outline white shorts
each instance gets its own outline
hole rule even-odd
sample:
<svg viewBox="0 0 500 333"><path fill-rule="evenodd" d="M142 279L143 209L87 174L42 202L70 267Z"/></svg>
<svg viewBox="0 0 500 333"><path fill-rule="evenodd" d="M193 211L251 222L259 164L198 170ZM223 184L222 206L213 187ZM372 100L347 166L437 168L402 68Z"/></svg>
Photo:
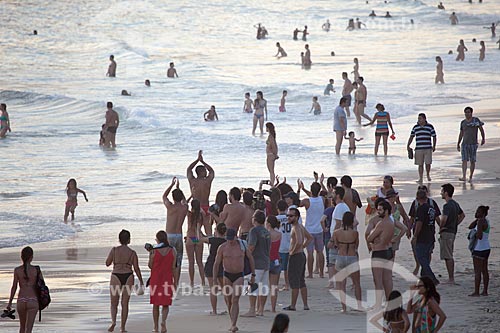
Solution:
<svg viewBox="0 0 500 333"><path fill-rule="evenodd" d="M269 292L269 270L264 270L256 269L255 272L256 276L255 279L255 283L259 284L259 288L257 289L253 292L249 292L248 295L253 296L268 296Z"/></svg>

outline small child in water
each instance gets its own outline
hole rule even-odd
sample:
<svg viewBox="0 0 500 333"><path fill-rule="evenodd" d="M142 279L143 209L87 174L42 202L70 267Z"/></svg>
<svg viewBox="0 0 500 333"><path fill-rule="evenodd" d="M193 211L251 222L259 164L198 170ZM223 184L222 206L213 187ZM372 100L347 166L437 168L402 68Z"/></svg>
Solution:
<svg viewBox="0 0 500 333"><path fill-rule="evenodd" d="M167 71L167 77L172 78L177 77L178 79L178 75L173 63L172 61L169 65L169 69Z"/></svg>
<svg viewBox="0 0 500 333"><path fill-rule="evenodd" d="M67 223L67 221L70 211L71 213L71 219L73 222L74 218L74 211L78 204L77 203L77 197L78 193L82 193L86 201L88 202L88 200L85 192L77 187L77 183L75 179L74 180L73 178L68 181L66 189L67 195L67 200L65 206L64 223Z"/></svg>
<svg viewBox="0 0 500 333"><path fill-rule="evenodd" d="M301 52L300 56L301 54L301 65L304 66L304 61L305 59L304 52Z"/></svg>
<svg viewBox="0 0 500 333"><path fill-rule="evenodd" d="M351 130L348 134L348 138L346 135L345 140L346 138L349 142L349 154L355 154L356 148L356 141L358 141L358 142L363 140L363 138L359 138L359 139L355 137L355 133L352 131Z"/></svg>
<svg viewBox="0 0 500 333"><path fill-rule="evenodd" d="M250 97L250 93L248 92L246 93L245 94L245 99L244 103L243 112L248 113L253 113L253 102Z"/></svg>
<svg viewBox="0 0 500 333"><path fill-rule="evenodd" d="M324 93L325 96L330 95L330 91L331 92L335 93L335 89L333 88L334 80L332 79L330 79L328 84L327 84L325 88Z"/></svg>
<svg viewBox="0 0 500 333"><path fill-rule="evenodd" d="M279 112L286 112L285 104L286 102L287 91L285 90L283 90L282 97L280 101Z"/></svg>
<svg viewBox="0 0 500 333"><path fill-rule="evenodd" d="M311 109L309 113L313 112L314 109L314 115L320 115L321 113L321 107L319 103L318 102L318 97L314 96L312 99L313 102L312 105Z"/></svg>
<svg viewBox="0 0 500 333"><path fill-rule="evenodd" d="M102 130L100 132L100 137L99 144L100 146L104 146L105 142L105 130L106 124L103 124L102 126Z"/></svg>

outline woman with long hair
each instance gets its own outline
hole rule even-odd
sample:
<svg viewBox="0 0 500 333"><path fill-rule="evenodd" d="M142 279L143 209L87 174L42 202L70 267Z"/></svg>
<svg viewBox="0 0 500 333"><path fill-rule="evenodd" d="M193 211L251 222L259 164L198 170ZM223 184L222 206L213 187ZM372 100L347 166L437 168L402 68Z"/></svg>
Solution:
<svg viewBox="0 0 500 333"><path fill-rule="evenodd" d="M3 104L0 104L0 138L4 138L6 136L7 132L7 131L11 132L9 115L7 111L7 106L5 103L1 103Z"/></svg>
<svg viewBox="0 0 500 333"><path fill-rule="evenodd" d="M477 241L472 252L475 277L474 292L468 296L488 296L489 275L488 266L488 261L491 250L489 239L490 227L490 222L486 217L488 214L489 206L484 206L482 205L477 208L475 215L476 220L469 225L469 229L476 229L476 237ZM483 292L479 295L479 291L482 277L483 283Z"/></svg>
<svg viewBox="0 0 500 333"><path fill-rule="evenodd" d="M217 224L223 222L220 218L220 214L223 210L225 205L228 204L228 195L226 191L222 190L221 190L217 192L215 200L215 204L211 206L214 209L209 209L209 213L211 218L211 222L210 225ZM210 231L210 233L206 235L211 236L212 234L212 230L208 230L207 231L205 227L205 231L208 233Z"/></svg>
<svg viewBox="0 0 500 333"><path fill-rule="evenodd" d="M275 170L274 172L275 165L275 161L279 158L278 153L278 148L276 140L276 133L275 128L273 123L267 121L266 126L266 130L269 134L266 143L267 165L268 170L270 174L270 183L271 187L275 181Z"/></svg>
<svg viewBox="0 0 500 333"><path fill-rule="evenodd" d="M384 312L380 312L370 319L370 323L384 332L397 333L407 333L410 327L410 323L408 315L403 308L403 301L401 293L395 290L390 293L388 299L387 304ZM383 327L378 321L383 318Z"/></svg>
<svg viewBox="0 0 500 333"><path fill-rule="evenodd" d="M389 112L386 111L384 105L379 102L376 106L377 111L374 115L372 119L369 123L362 125L367 126L374 124L376 121L375 141L374 154L377 155L380 143L380 139L383 138L384 155L387 156L388 148L387 142L389 135L389 127L392 132L392 138L395 134Z"/></svg>
<svg viewBox="0 0 500 333"><path fill-rule="evenodd" d="M134 270L139 280L142 289L144 285L138 261L137 253L128 246L130 243L130 232L126 230L121 230L119 237L120 246L112 248L106 260L106 266L108 267L113 263L113 269L110 280L111 321L112 320L111 326L108 328L108 332L113 332L116 325L116 320L118 308L118 304L120 304L120 295L122 308L121 317L121 332L126 332L125 328L129 310L129 302L134 283L134 275L132 269Z"/></svg>
<svg viewBox="0 0 500 333"><path fill-rule="evenodd" d="M149 259L148 266L151 270L150 285L150 302L153 306L153 332L158 332L158 326L160 315L160 305L162 308L161 315L161 333L167 333L166 322L174 293L177 288L176 274L174 274L176 267L176 258L177 254L175 248L171 247L168 242L168 237L165 231L161 230L156 233L157 246L152 249L149 254Z"/></svg>
<svg viewBox="0 0 500 333"><path fill-rule="evenodd" d="M413 288L407 306L407 313L410 314L414 313L412 328L414 333L425 333L438 332L442 327L446 319L446 315L440 307L440 295L437 291L433 281L430 277L424 276L419 279L417 283ZM414 295L416 291L419 295ZM435 317L438 316L439 320Z"/></svg>
<svg viewBox="0 0 500 333"><path fill-rule="evenodd" d="M77 201L77 197L78 193L82 193L86 201L88 202L87 195L86 197L86 192L78 188L76 180L74 178L70 178L67 184L66 190L67 196L67 200L65 204L64 223L67 223L67 218L68 220L69 213L71 213L71 221L75 220L74 219L74 214L75 210L78 205Z"/></svg>
<svg viewBox="0 0 500 333"><path fill-rule="evenodd" d="M20 326L19 333L31 333L33 328L34 323L39 307L37 289L37 279L38 273L42 279L43 277L39 267L31 265L33 258L33 249L29 246L22 249L21 253L22 265L15 268L13 282L9 301L6 308L9 312L12 307L12 302L17 290L17 286L19 285L19 292L16 306L19 317Z"/></svg>
<svg viewBox="0 0 500 333"><path fill-rule="evenodd" d="M257 91L256 95L256 99L254 101L254 108L255 110L253 120L253 126L252 135L255 135L256 125L257 127L257 121L259 124L261 136L263 135L263 130L264 120L268 121L267 120L267 101L264 99L262 91Z"/></svg>
<svg viewBox="0 0 500 333"><path fill-rule="evenodd" d="M199 233L203 224L203 216L201 212L200 203L199 199L193 199L191 202L191 211L188 211L187 218L188 216L188 228L186 236L186 250L188 258L188 267L190 281L190 285L194 287L194 269L195 259L198 266L201 281L201 285L205 287L205 279L203 263L202 259L203 255L203 243L200 243Z"/></svg>
<svg viewBox="0 0 500 333"><path fill-rule="evenodd" d="M276 313L276 307L279 287L278 287L280 275L281 268L280 261L280 256L279 251L282 235L281 231L279 231L280 223L275 215L269 215L266 219L266 228L269 232L271 238L270 255L269 283L270 287L271 303L271 312Z"/></svg>
<svg viewBox="0 0 500 333"><path fill-rule="evenodd" d="M289 325L290 319L288 315L286 314L280 313L275 316L271 330L271 333L284 333L288 332Z"/></svg>

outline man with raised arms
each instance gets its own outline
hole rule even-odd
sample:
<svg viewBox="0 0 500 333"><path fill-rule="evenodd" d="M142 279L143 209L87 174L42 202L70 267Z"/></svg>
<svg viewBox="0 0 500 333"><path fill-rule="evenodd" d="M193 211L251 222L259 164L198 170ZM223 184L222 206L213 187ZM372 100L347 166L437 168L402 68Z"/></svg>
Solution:
<svg viewBox="0 0 500 333"><path fill-rule="evenodd" d="M383 200L377 207L377 211L378 217L382 219L373 229L367 237L368 248L372 253L372 272L376 293L376 302L374 306L375 309L379 309L382 305L382 292L384 292L387 300L393 289L392 272L392 262L393 252L391 248L391 244L394 233L394 224L391 220L391 206L389 202Z"/></svg>
<svg viewBox="0 0 500 333"><path fill-rule="evenodd" d="M179 188L179 180L174 176L170 185L163 194L163 202L167 210L166 229L169 245L175 248L177 253L176 260L176 269L175 273L176 281L179 281L183 252L183 240L182 227L188 210L188 206L183 193ZM175 184L176 188L172 192L173 204L168 198L168 196Z"/></svg>
<svg viewBox="0 0 500 333"><path fill-rule="evenodd" d="M211 187L211 185L215 175L213 168L203 160L202 151L201 149L198 154L198 158L187 167L187 177L191 190L191 198L200 200L200 205L205 213L203 216L203 222L205 231L208 236L212 236L212 229L209 223L209 198ZM192 170L195 166L197 177L194 177ZM197 166L198 162L202 164Z"/></svg>
<svg viewBox="0 0 500 333"><path fill-rule="evenodd" d="M239 314L239 300L243 290L244 262L245 256L248 258L250 267L252 273L250 281L250 285L255 282L255 270L253 257L250 251L246 247L246 252L242 247L239 239L236 238L237 232L235 229L228 229L226 235L226 242L221 245L218 249L214 265L214 272L218 272L221 264L223 268L223 282L224 286L223 290L230 317L231 323L230 332L238 332L237 321ZM218 279L214 279L214 283L218 285Z"/></svg>
<svg viewBox="0 0 500 333"><path fill-rule="evenodd" d="M218 221L218 223L225 223L228 229L233 229L238 231L242 222L245 218L248 211L246 207L240 202L241 196L240 188L234 187L229 191L229 203L225 205Z"/></svg>

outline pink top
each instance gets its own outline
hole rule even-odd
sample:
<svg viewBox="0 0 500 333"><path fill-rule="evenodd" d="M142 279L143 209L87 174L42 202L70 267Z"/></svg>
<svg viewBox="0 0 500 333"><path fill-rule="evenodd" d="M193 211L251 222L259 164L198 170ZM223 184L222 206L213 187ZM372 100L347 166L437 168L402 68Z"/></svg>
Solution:
<svg viewBox="0 0 500 333"><path fill-rule="evenodd" d="M270 255L270 260L272 261L277 260L280 258L279 251L281 240L282 239L278 239L278 240L271 242Z"/></svg>

